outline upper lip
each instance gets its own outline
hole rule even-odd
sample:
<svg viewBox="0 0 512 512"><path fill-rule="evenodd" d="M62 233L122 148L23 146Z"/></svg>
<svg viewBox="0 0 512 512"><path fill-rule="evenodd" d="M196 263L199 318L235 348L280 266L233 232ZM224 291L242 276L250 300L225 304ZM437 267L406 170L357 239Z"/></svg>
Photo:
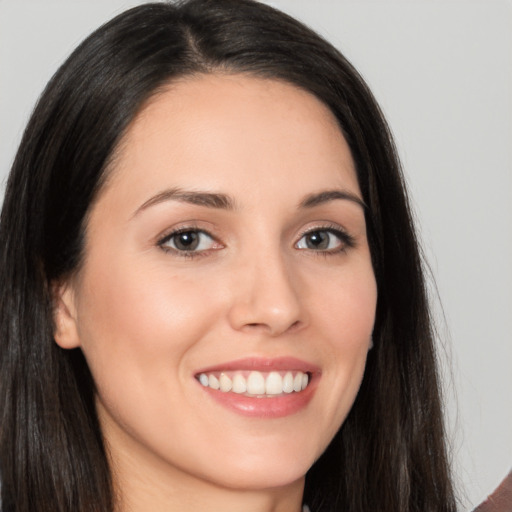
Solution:
<svg viewBox="0 0 512 512"><path fill-rule="evenodd" d="M243 371L259 371L263 372L278 371L301 371L305 373L319 373L320 369L317 365L294 357L276 357L272 358L262 357L248 357L240 359L226 362L203 368L197 371L196 374L238 370Z"/></svg>

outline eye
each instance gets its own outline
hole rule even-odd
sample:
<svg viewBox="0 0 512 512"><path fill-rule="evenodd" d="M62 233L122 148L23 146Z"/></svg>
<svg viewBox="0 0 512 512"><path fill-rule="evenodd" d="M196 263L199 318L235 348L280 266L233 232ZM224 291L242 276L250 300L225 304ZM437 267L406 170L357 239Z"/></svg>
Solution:
<svg viewBox="0 0 512 512"><path fill-rule="evenodd" d="M203 231L195 229L187 229L174 232L168 235L159 242L159 246L166 250L171 250L184 253L196 252L200 252L215 248L216 242L210 235Z"/></svg>
<svg viewBox="0 0 512 512"><path fill-rule="evenodd" d="M354 245L352 237L346 233L338 229L328 228L322 229L314 229L302 235L296 246L297 249L304 249L322 252L332 253L336 253Z"/></svg>

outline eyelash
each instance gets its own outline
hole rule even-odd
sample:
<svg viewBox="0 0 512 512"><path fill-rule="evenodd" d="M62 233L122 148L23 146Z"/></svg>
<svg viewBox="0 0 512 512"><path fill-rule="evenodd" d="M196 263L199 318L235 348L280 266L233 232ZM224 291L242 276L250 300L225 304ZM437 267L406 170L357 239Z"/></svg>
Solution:
<svg viewBox="0 0 512 512"><path fill-rule="evenodd" d="M294 248L305 236L317 233L328 233L337 237L341 244L340 247L333 249L319 250L309 249L309 251L316 255L326 256L336 255L340 253L344 253L349 249L355 247L356 243L354 237L337 225L324 225L306 229L299 235L299 241L294 244ZM187 226L173 231L158 240L157 244L164 252L173 254L177 256L192 259L208 256L212 249L196 250L181 250L164 245L174 238L185 233L193 233L209 237L212 241L220 246L212 250L216 250L223 247L214 236L206 231L194 226ZM307 249L298 249L302 251Z"/></svg>
<svg viewBox="0 0 512 512"><path fill-rule="evenodd" d="M316 233L328 233L337 237L341 244L340 246L334 249L318 250L310 249L315 255L328 256L344 253L348 250L355 247L356 243L355 238L339 226L334 224L329 225L322 225L304 230L299 237L299 241L306 236Z"/></svg>
<svg viewBox="0 0 512 512"><path fill-rule="evenodd" d="M204 230L194 226L187 226L173 231L160 239L157 244L164 252L173 254L179 257L190 258L188 259L203 257L207 256L212 251L208 249L199 251L195 250L187 251L185 250L181 250L166 246L165 244L169 242L174 238L186 233L193 233L207 236L212 239L213 242L219 244L214 236Z"/></svg>

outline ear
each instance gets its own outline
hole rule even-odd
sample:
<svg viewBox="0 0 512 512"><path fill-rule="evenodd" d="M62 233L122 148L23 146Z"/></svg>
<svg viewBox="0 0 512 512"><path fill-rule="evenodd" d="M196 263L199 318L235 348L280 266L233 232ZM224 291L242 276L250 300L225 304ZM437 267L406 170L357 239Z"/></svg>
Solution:
<svg viewBox="0 0 512 512"><path fill-rule="evenodd" d="M80 342L78 334L77 321L77 313L75 305L75 299L73 286L68 282L63 283L55 283L52 288L53 301L54 329L54 338L57 345L64 349L72 349L80 346Z"/></svg>

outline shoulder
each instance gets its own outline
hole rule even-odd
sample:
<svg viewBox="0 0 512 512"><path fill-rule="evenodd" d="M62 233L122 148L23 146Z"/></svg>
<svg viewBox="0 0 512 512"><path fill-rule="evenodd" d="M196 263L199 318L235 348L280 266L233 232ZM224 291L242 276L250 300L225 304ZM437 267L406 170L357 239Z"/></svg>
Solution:
<svg viewBox="0 0 512 512"><path fill-rule="evenodd" d="M512 470L496 490L480 505L472 512L508 512L512 511Z"/></svg>

